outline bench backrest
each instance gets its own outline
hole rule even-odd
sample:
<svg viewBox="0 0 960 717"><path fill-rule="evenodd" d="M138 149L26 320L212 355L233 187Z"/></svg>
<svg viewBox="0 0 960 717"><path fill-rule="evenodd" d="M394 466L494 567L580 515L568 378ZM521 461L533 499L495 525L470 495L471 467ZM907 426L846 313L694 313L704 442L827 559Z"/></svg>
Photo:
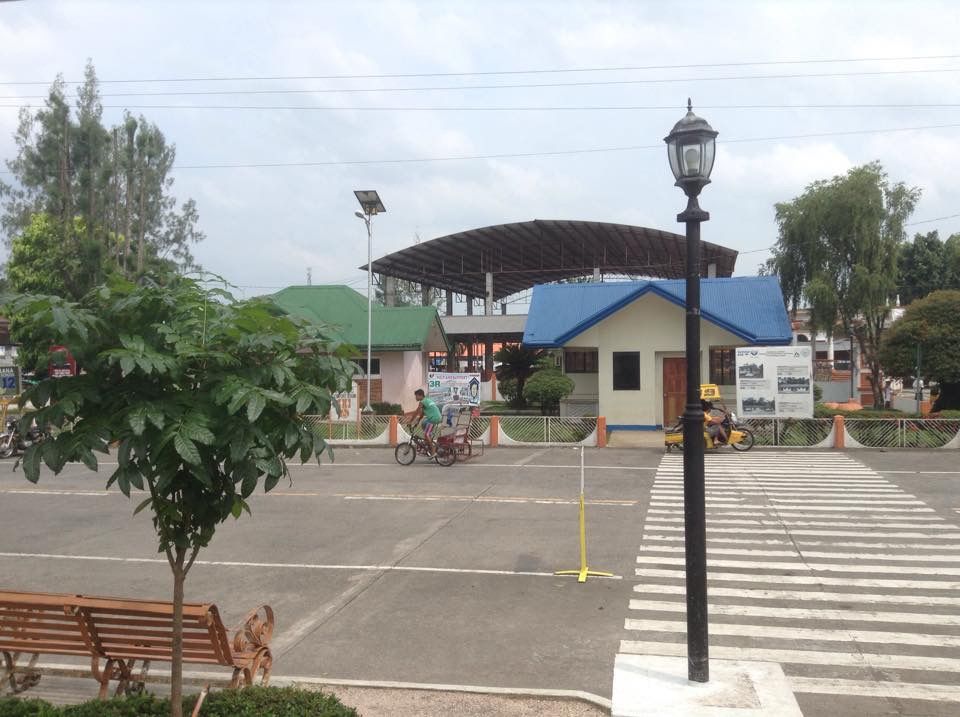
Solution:
<svg viewBox="0 0 960 717"><path fill-rule="evenodd" d="M9 626L0 619L0 649L34 652L95 655L106 658L145 659L168 661L172 658L173 605L169 602L39 593L12 593L0 591L0 615L11 614ZM210 604L186 603L184 607L183 622L184 662L233 665L229 640L216 607Z"/></svg>
<svg viewBox="0 0 960 717"><path fill-rule="evenodd" d="M0 592L0 650L31 653L38 652L66 655L91 655L91 649L82 631L79 617L65 610L66 600L75 596Z"/></svg>

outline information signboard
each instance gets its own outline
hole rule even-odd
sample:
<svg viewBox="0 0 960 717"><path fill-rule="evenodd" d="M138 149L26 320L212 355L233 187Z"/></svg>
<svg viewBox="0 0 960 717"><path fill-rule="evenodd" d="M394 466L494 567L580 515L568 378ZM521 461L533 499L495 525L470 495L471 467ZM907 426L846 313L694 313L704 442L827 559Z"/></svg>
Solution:
<svg viewBox="0 0 960 717"><path fill-rule="evenodd" d="M480 401L480 394L481 382L479 373L464 373L428 372L428 386L427 390L428 396L440 406L453 402L460 402L478 405Z"/></svg>
<svg viewBox="0 0 960 717"><path fill-rule="evenodd" d="M332 394L333 402L331 406L329 417L331 421L340 421L344 422L351 421L358 422L360 413L358 384L354 380L351 390Z"/></svg>
<svg viewBox="0 0 960 717"><path fill-rule="evenodd" d="M810 346L788 346L784 347L741 347L736 349L737 409L741 418L813 418L813 384L811 350Z"/></svg>

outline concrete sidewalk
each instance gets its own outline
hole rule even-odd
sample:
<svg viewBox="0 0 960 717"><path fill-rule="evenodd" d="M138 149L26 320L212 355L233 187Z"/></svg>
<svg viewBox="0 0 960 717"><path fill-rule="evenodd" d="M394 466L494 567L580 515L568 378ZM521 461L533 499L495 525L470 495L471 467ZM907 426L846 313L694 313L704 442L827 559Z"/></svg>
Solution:
<svg viewBox="0 0 960 717"><path fill-rule="evenodd" d="M461 717L486 717L492 715L507 717L599 717L611 714L607 700L591 695L542 690L507 690L495 688L434 685L416 685L400 683L393 685L345 681L349 684L315 678L274 676L271 680L271 686L291 686L335 694L342 703L357 710L364 717L447 717L452 714ZM44 674L39 685L18 696L24 699L41 699L57 705L79 704L96 698L97 684L88 674L90 670L79 665L49 665L65 674ZM203 685L212 684L214 690L226 688L223 673L185 672L185 694L195 694ZM169 683L162 681L147 684L146 691L165 696L169 694ZM149 676L154 679L169 679L169 671L153 670Z"/></svg>
<svg viewBox="0 0 960 717"><path fill-rule="evenodd" d="M611 431L607 444L609 448L653 448L664 449L664 431L660 430L639 430L637 431Z"/></svg>

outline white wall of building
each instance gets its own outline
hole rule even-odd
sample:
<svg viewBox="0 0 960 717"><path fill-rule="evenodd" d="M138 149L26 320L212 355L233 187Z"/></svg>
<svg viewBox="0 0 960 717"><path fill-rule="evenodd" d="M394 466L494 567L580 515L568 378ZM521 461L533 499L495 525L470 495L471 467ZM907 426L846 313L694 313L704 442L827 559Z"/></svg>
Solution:
<svg viewBox="0 0 960 717"><path fill-rule="evenodd" d="M426 362L425 353L418 351L394 351L380 353L374 352L373 356L380 359L380 366L382 385L383 401L399 404L411 411L414 402L413 393L417 388L426 388Z"/></svg>
<svg viewBox="0 0 960 717"><path fill-rule="evenodd" d="M685 348L685 309L654 294L646 294L571 340L563 348L598 348L597 395L599 399L599 414L605 416L608 426L627 426L650 427L663 424L663 357L668 356L683 356ZM636 351L640 353L640 390L613 390L613 352ZM713 347L746 345L742 339L704 319L701 323L701 382L706 383L709 377L709 349ZM591 374L570 374L578 387L587 390L588 383L580 379Z"/></svg>

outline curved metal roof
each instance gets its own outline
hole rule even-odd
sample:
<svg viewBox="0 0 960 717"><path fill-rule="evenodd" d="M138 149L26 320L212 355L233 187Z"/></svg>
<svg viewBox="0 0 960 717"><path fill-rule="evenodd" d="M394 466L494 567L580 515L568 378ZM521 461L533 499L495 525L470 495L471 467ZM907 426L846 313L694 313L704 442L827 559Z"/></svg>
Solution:
<svg viewBox="0 0 960 717"><path fill-rule="evenodd" d="M643 227L601 222L562 220L535 220L472 229L433 239L390 254L372 262L373 271L391 277L408 280L474 297L486 295L486 272L493 273L493 300L499 300L535 286L563 279L589 275L598 267L602 273L665 279L683 278L685 274L686 247L684 235ZM716 264L716 277L732 276L738 251L701 241L701 274L706 277L708 264Z"/></svg>

